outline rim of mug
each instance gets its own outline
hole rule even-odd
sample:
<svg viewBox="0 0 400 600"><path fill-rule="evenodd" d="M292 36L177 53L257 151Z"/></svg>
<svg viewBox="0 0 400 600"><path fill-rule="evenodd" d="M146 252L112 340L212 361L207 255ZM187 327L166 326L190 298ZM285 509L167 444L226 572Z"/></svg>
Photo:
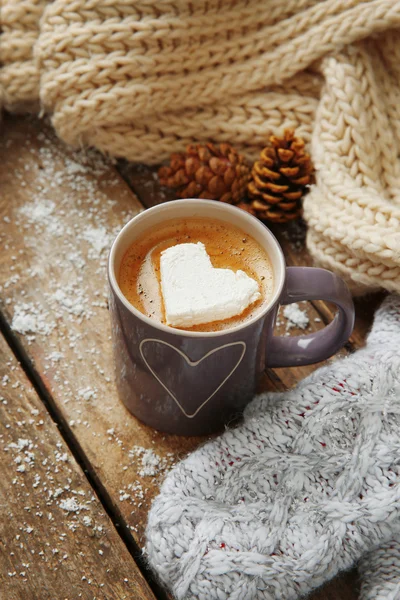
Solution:
<svg viewBox="0 0 400 600"><path fill-rule="evenodd" d="M129 220L119 232L113 242L109 253L108 264L108 276L110 285L123 305L134 315L149 325L165 333L189 337L217 337L237 332L253 324L263 317L273 308L280 298L286 279L286 264L282 249L274 234L269 230L267 226L254 216L247 212L233 205L213 200L189 198L169 201L144 210L139 213ZM187 205L191 203L197 203L207 204L211 207L218 206L220 210L230 212L239 213L242 219L253 224L265 235L269 238L276 248L278 256L279 265L282 275L271 298L264 308L252 318L239 325L226 329L214 331L194 331L172 327L163 324L152 320L136 308L126 299L119 286L114 270L114 259L118 245L126 230L132 226L132 222L140 222L151 212L167 211L181 203ZM180 218L179 215L170 218ZM211 214L206 218L213 218Z"/></svg>

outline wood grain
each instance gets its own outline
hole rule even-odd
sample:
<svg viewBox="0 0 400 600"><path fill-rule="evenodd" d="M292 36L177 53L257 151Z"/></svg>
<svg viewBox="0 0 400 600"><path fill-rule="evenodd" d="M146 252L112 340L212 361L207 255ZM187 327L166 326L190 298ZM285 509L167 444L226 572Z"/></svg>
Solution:
<svg viewBox="0 0 400 600"><path fill-rule="evenodd" d="M155 598L135 563L122 542L82 472L3 338L0 335L0 428L1 468L0 504L1 508L0 531L0 597L9 600L42 600L109 599L123 599L134 598L148 600Z"/></svg>
<svg viewBox="0 0 400 600"><path fill-rule="evenodd" d="M20 119L10 118L3 125L3 133L0 143L0 187L2 191L0 210L0 240L3 250L0 257L0 279L3 315L24 348L37 375L41 380L57 418L87 462L87 467L108 493L112 510L125 522L138 547L142 547L147 511L167 467L197 445L199 440L161 434L141 424L122 405L115 390L107 297L106 260L110 244L117 231L143 207L113 168L94 155L82 165L83 159L65 148L45 125L31 118ZM152 476L143 470L143 455L138 455L137 449L154 452L157 463Z"/></svg>

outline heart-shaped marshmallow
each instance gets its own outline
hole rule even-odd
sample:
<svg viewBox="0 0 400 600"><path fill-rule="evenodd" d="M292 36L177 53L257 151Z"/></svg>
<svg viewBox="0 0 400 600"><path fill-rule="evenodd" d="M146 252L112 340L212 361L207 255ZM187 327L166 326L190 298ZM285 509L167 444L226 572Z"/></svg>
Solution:
<svg viewBox="0 0 400 600"><path fill-rule="evenodd" d="M161 286L164 303L167 324L179 327L187 327L226 319L239 315L251 304L261 297L258 283L241 270L235 272L229 269L218 269L213 267L203 242L179 244L171 247L161 253L160 269L161 273Z"/></svg>

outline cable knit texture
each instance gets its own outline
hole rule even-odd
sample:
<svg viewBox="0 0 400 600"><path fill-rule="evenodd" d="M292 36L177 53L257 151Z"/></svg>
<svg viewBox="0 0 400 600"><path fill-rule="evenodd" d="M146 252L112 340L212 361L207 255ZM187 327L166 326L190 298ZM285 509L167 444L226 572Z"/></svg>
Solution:
<svg viewBox="0 0 400 600"><path fill-rule="evenodd" d="M400 297L387 298L378 311L365 348L346 358L319 369L292 390L284 393L269 393L259 396L246 408L243 423L200 448L173 469L166 479L149 513L146 547L150 564L179 600L289 600L298 598L354 564L364 554L361 570L366 579L362 591L362 600L399 599L399 538L392 539L400 530Z"/></svg>
<svg viewBox="0 0 400 600"><path fill-rule="evenodd" d="M0 23L1 27L0 42L0 105L9 110L17 111L37 108L39 101L39 71L33 56L33 47L39 35L39 22L44 9L47 4L46 0L2 0L0 10Z"/></svg>
<svg viewBox="0 0 400 600"><path fill-rule="evenodd" d="M71 145L93 145L108 154L146 163L157 163L194 141L230 142L251 159L255 159L271 133L280 135L284 127L292 127L307 141L312 140L312 155L317 168L317 182L305 203L305 217L309 225L308 246L318 263L342 274L355 293L378 287L400 292L400 178L398 161L400 137L400 0L213 0L136 0L3 0L0 54L0 100L9 111L37 103L40 96L42 107L51 114L57 133Z"/></svg>
<svg viewBox="0 0 400 600"><path fill-rule="evenodd" d="M370 40L348 48L334 57L325 58L320 66L326 80L318 109L312 140L312 154L317 173L317 183L304 201L304 214L308 224L308 246L320 266L335 270L348 280L354 291L362 291L367 286L400 291L400 143L400 36L398 31L390 31L378 40Z"/></svg>
<svg viewBox="0 0 400 600"><path fill-rule="evenodd" d="M361 596L362 600L400 600L400 534L396 538L376 549L364 557L360 563L359 570L362 577Z"/></svg>

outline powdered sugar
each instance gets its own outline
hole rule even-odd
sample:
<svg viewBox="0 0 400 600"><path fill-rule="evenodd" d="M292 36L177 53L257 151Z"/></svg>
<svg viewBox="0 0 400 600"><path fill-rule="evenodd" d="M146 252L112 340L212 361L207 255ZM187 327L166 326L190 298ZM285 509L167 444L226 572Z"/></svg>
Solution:
<svg viewBox="0 0 400 600"><path fill-rule="evenodd" d="M51 361L53 363L58 363L63 357L64 359L64 355L62 352L56 351L52 351L54 352L50 352L47 356L47 359Z"/></svg>
<svg viewBox="0 0 400 600"><path fill-rule="evenodd" d="M70 315L81 318L87 318L91 316L92 312L88 306L87 299L83 291L79 286L71 284L56 290L52 295L50 300L56 301L61 308Z"/></svg>
<svg viewBox="0 0 400 600"><path fill-rule="evenodd" d="M68 512L78 512L81 510L82 506L83 505L79 504L75 497L71 497L66 499L62 499L59 503L60 508L65 511Z"/></svg>
<svg viewBox="0 0 400 600"><path fill-rule="evenodd" d="M49 548L48 538L53 544L58 541L61 549L67 530L76 531L82 522L86 526L92 525L97 531L96 539L100 537L103 526L93 520L105 520L105 514L100 515L97 502L90 489L81 489L79 484L87 485L71 459L66 447L58 436L54 440L54 426L46 412L36 408L29 397L21 394L21 401L16 396L14 402L0 404L1 420L3 424L3 432L0 436L0 441L3 454L5 471L14 470L15 476L9 483L10 506L4 506L4 517L8 515L13 517L9 525L9 535L15 530L15 543L10 536L4 550L6 559L8 546L13 563L19 564L25 552L33 560L34 548L39 547L42 560L50 563L47 568L51 570L53 563L46 552ZM9 368L9 380L12 387L20 379L13 360L3 367ZM22 533L34 536L37 541L33 549ZM59 553L59 548L52 546L51 552L54 556ZM27 570L30 566L26 561L21 567ZM81 533L81 539L87 539L87 533ZM78 517L84 510L88 516ZM96 501L96 511L90 506ZM49 527L46 522L56 522ZM70 539L69 548L75 543ZM46 429L42 428L45 419ZM65 514L61 519L61 511Z"/></svg>
<svg viewBox="0 0 400 600"><path fill-rule="evenodd" d="M163 457L162 457L155 453L153 449L141 447L142 446L135 445L129 452L129 456L137 461L141 466L138 471L139 475L142 477L158 475L160 472L170 468L173 460L173 454L171 453Z"/></svg>
<svg viewBox="0 0 400 600"><path fill-rule="evenodd" d="M24 205L20 208L20 213L25 216L28 223L32 224L41 223L47 220L54 210L56 205L53 201L47 200L41 200L43 201L32 204L28 204Z"/></svg>
<svg viewBox="0 0 400 600"><path fill-rule="evenodd" d="M88 242L89 242L92 248L88 251L88 257L91 259L95 259L100 257L104 251L109 249L111 245L114 236L108 232L104 226L98 227L89 226L82 232L82 238Z"/></svg>
<svg viewBox="0 0 400 600"><path fill-rule="evenodd" d="M46 305L19 299L13 301L14 311L12 326L14 330L27 337L29 343L34 342L36 335L50 335L59 319L80 322L95 316L98 310L106 309L106 282L105 271L107 254L114 237L124 222L124 218L110 228L110 214L115 203L106 189L116 185L120 182L110 169L108 161L95 151L66 153L60 142L39 134L41 144L35 157L24 151L22 164L16 163L13 175L24 189L25 203L14 211L13 222L22 233L25 246L29 247L30 261L28 266L24 264L24 278L45 279L50 290L45 292ZM82 273L94 263L99 274L97 298L93 300L92 282L83 278ZM11 275L3 285L10 293L21 280L20 272ZM9 269L19 271L20 251L13 258L16 262ZM62 186L62 195L55 200L55 191ZM8 305L11 301L6 297L5 301ZM11 248L15 239L10 239ZM7 215L7 223L11 221Z"/></svg>
<svg viewBox="0 0 400 600"><path fill-rule="evenodd" d="M283 312L284 317L287 319L286 330L296 327L303 330L307 328L309 324L309 318L305 310L301 310L298 303L293 303L284 307Z"/></svg>
<svg viewBox="0 0 400 600"><path fill-rule="evenodd" d="M26 448L32 447L32 443L30 439L20 438L16 441L18 442L13 442L9 444L8 444L7 448L12 449L16 449L20 451L25 449Z"/></svg>
<svg viewBox="0 0 400 600"><path fill-rule="evenodd" d="M97 397L97 390L94 389L90 387L88 387L78 390L78 396L83 399L83 400L88 401L92 399L96 399Z"/></svg>
<svg viewBox="0 0 400 600"><path fill-rule="evenodd" d="M49 317L48 311L41 309L37 303L22 302L15 305L13 319L11 324L11 328L21 334L37 334L48 335L54 329L55 325L53 321Z"/></svg>

